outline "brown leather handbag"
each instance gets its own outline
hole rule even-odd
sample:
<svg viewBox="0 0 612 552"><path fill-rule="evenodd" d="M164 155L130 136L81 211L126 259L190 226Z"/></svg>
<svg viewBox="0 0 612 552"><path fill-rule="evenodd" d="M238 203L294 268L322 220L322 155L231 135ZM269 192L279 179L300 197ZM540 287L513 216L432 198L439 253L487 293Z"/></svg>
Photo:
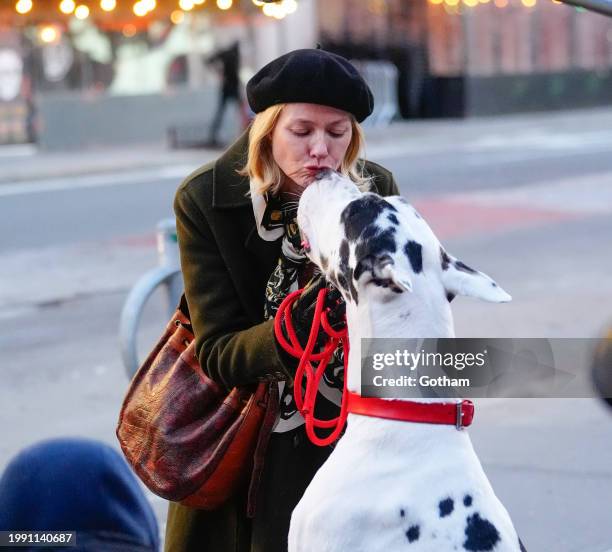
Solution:
<svg viewBox="0 0 612 552"><path fill-rule="evenodd" d="M116 433L125 457L144 484L154 493L166 499L191 507L211 510L223 504L250 475L247 515L253 517L255 508L255 496L263 465L263 457L278 411L278 391L276 382L269 381L250 386L236 387L228 391L213 381L203 372L195 355L195 344L186 301L184 295L175 314L158 342L132 380L122 406Z"/></svg>

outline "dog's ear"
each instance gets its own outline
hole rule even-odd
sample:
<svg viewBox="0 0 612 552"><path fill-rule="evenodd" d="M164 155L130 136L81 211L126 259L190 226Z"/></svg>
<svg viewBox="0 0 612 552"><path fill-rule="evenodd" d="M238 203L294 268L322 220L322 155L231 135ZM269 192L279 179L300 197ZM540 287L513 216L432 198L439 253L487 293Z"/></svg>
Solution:
<svg viewBox="0 0 612 552"><path fill-rule="evenodd" d="M442 281L450 301L454 295L458 295L469 296L491 302L508 302L512 300L511 296L500 287L489 276L470 267L449 255L441 247Z"/></svg>
<svg viewBox="0 0 612 552"><path fill-rule="evenodd" d="M389 288L397 293L401 293L405 291L412 291L412 285L409 274L397 268L391 256L387 254L377 256L369 255L359 260L354 272L354 277L357 282L364 273L368 273L370 277L365 282L385 288Z"/></svg>

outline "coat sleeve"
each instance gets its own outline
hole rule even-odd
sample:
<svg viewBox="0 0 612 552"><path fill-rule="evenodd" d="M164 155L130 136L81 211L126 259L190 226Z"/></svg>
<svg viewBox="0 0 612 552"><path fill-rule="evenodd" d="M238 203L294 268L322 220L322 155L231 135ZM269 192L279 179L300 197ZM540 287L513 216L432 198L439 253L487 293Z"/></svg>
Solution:
<svg viewBox="0 0 612 552"><path fill-rule="evenodd" d="M202 369L211 378L229 388L239 385L274 379L286 379L287 375L274 347L273 320L253 325L243 307L229 274L205 215L192 198L188 187L181 186L175 197L174 207L176 216L177 232L186 296L196 340L196 352Z"/></svg>

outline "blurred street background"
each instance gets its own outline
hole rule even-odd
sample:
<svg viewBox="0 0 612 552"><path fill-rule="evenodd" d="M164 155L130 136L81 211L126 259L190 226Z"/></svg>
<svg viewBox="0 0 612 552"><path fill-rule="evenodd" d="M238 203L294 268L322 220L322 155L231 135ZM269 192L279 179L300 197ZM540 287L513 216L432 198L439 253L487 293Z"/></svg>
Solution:
<svg viewBox="0 0 612 552"><path fill-rule="evenodd" d="M0 470L20 448L46 437L73 435L96 437L118 448L114 432L121 401L129 381L119 353L118 330L120 312L131 287L158 262L154 232L158 220L172 216L172 198L179 183L190 171L218 156L222 147L242 132L246 115L240 100L228 104L216 135L210 134L225 73L233 68L211 57L240 44L239 78L241 83L266 62L288 50L320 44L356 60L374 89L378 109L366 129L368 158L392 170L404 196L420 210L450 253L491 276L514 297L512 303L494 306L460 297L452 303L458 337L598 337L612 317L612 20L548 0L300 0L260 6L253 2L160 3L143 14L88 3L87 17L76 16L69 0L63 0L64 14L53 3L23 1L0 10ZM471 437L496 492L507 507L528 550L550 552L606 552L612 549L609 502L612 496L612 412L596 399L500 400L479 400ZM146 307L138 340L143 355L159 335L167 319L165 297L157 292ZM163 530L167 503L148 493Z"/></svg>

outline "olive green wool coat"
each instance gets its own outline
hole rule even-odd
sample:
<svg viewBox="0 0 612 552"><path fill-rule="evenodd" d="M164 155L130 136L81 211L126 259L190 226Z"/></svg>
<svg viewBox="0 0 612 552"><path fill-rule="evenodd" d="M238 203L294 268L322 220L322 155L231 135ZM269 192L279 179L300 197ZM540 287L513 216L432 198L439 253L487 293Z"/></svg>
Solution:
<svg viewBox="0 0 612 552"><path fill-rule="evenodd" d="M260 238L257 230L251 200L248 196L249 179L236 174L246 163L249 136L246 132L215 162L205 165L187 177L177 190L174 206L185 291L196 339L196 350L202 369L213 379L229 388L239 384L283 378L284 369L274 347L273 322L263 320L265 287L280 255L281 239L269 243ZM222 508L213 512L200 511L173 504L169 508L165 548L169 552L189 551L208 552L286 552L290 515L313 476L331 452L331 448L311 445L302 426L290 432L272 434L266 453L255 518L246 518L246 488ZM365 161L364 172L372 178L372 189L382 195L394 195L399 193L391 173L377 164Z"/></svg>

